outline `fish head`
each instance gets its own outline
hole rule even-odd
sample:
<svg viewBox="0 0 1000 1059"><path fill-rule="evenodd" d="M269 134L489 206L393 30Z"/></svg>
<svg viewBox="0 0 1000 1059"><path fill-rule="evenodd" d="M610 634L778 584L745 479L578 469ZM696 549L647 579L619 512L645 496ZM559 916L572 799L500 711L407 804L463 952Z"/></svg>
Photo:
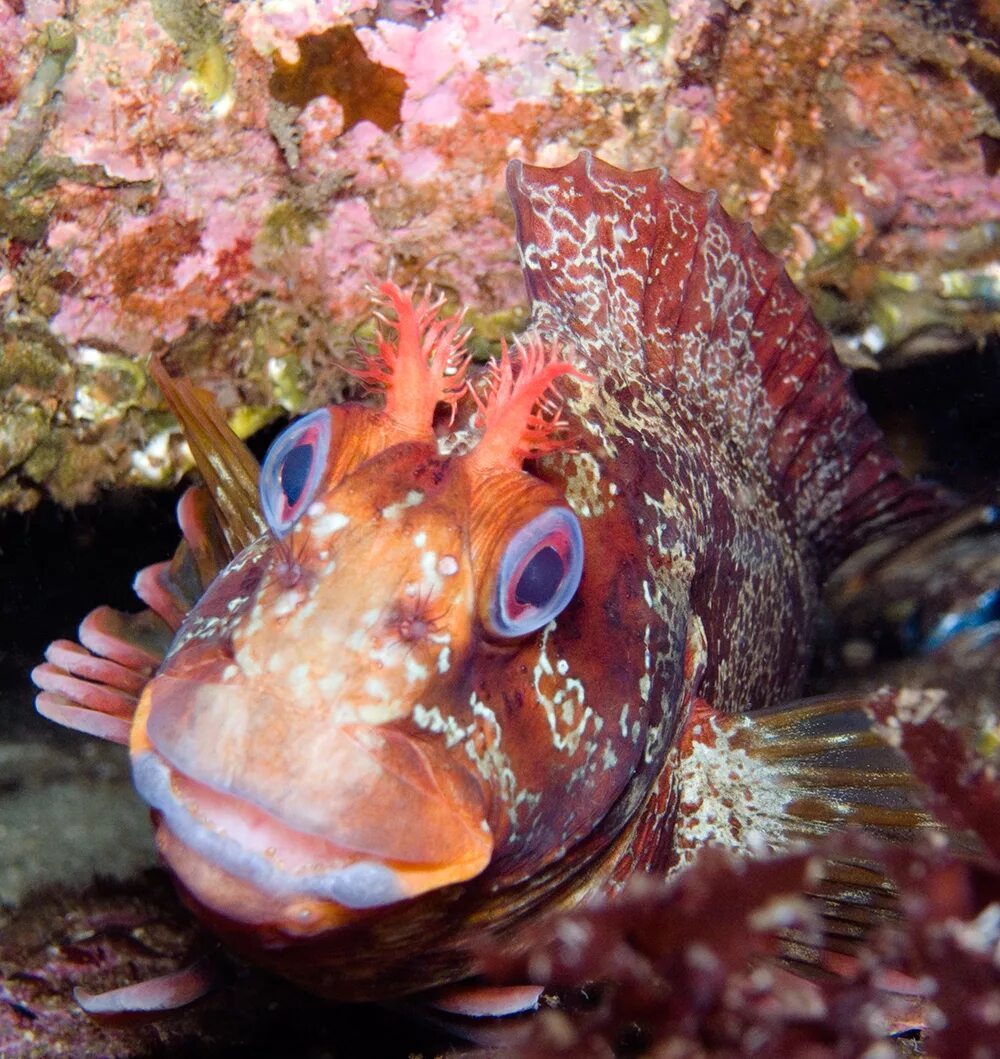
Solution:
<svg viewBox="0 0 1000 1059"><path fill-rule="evenodd" d="M478 878L499 858L507 871L528 872L547 836L527 834L521 809L539 804L545 785L564 786L569 774L546 766L539 745L545 714L520 727L508 715L529 711L539 644L574 600L585 562L582 529L559 487L523 470L524 458L551 434L530 411L553 378L576 370L536 347L515 379L506 350L489 396L480 402L483 434L468 451L449 452L430 431L431 415L417 430L388 392L384 410L354 404L321 409L292 424L272 445L260 473L261 503L270 532L232 559L186 618L163 665L144 690L132 731L131 751L136 787L156 811L159 849L193 903L210 914L290 936L316 936L426 893ZM425 372L430 354L418 343ZM408 307L397 303L402 328Z"/></svg>

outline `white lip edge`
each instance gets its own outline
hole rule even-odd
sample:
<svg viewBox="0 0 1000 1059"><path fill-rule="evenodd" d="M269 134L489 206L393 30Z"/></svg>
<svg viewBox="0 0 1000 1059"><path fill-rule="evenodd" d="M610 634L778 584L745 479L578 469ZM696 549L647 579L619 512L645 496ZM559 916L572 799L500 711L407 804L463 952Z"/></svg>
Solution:
<svg viewBox="0 0 1000 1059"><path fill-rule="evenodd" d="M246 849L227 835L213 831L192 815L175 796L171 787L169 766L153 751L144 751L132 760L133 782L141 797L152 807L160 812L173 833L188 847L229 874L253 885L274 898L291 900L309 897L334 902L352 910L370 909L395 903L410 896L402 890L397 872L375 860L358 861L346 867L307 875L290 875L265 857Z"/></svg>

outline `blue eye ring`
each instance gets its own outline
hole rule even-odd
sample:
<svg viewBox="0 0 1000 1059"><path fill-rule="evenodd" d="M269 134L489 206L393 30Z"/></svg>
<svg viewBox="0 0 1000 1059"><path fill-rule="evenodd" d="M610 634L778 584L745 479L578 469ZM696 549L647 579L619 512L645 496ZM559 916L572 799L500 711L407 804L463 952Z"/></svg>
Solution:
<svg viewBox="0 0 1000 1059"><path fill-rule="evenodd" d="M546 625L566 607L576 592L582 576L584 555L583 538L578 519L568 507L553 507L541 513L518 530L505 546L499 565L488 610L488 625L495 634L507 638L526 635Z"/></svg>
<svg viewBox="0 0 1000 1059"><path fill-rule="evenodd" d="M327 465L332 433L332 422L329 410L324 408L312 412L291 424L273 442L266 455L261 469L259 491L263 515L272 533L279 538L286 536L312 502Z"/></svg>

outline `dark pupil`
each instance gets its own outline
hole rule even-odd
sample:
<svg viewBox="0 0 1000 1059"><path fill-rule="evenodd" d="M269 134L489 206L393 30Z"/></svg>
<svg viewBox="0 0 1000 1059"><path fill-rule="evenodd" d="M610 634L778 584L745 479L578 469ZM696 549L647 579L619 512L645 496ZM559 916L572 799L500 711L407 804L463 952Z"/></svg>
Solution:
<svg viewBox="0 0 1000 1059"><path fill-rule="evenodd" d="M295 446L286 455L282 461L279 474L281 487L289 506L294 507L300 498L306 483L313 456L312 445L303 443Z"/></svg>
<svg viewBox="0 0 1000 1059"><path fill-rule="evenodd" d="M515 589L515 599L518 604L540 607L548 603L556 592L564 576L564 566L563 561L556 550L549 545L540 549L530 560L522 572Z"/></svg>

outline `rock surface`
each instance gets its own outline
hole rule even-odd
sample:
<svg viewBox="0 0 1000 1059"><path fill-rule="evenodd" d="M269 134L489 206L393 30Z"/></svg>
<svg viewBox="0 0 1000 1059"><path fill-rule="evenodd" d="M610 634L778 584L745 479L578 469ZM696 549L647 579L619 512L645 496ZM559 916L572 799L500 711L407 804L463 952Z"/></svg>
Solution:
<svg viewBox="0 0 1000 1059"><path fill-rule="evenodd" d="M294 413L344 393L344 361L367 314L366 284L372 276L433 285L464 306L484 346L524 322L526 308L502 177L508 159L560 165L585 147L620 167L666 165L681 182L718 189L725 207L750 221L808 291L847 361L874 364L960 346L996 328L1000 313L1000 208L997 17L993 5L844 1L806 8L786 0L657 0L580 5L553 0L381 0L127 0L80 0L69 19L58 0L6 1L0 13L0 505L26 510L46 494L67 505L85 501L102 485L172 483L183 461L175 430L147 379L142 358L165 343L194 375L217 390L244 435L282 411Z"/></svg>

